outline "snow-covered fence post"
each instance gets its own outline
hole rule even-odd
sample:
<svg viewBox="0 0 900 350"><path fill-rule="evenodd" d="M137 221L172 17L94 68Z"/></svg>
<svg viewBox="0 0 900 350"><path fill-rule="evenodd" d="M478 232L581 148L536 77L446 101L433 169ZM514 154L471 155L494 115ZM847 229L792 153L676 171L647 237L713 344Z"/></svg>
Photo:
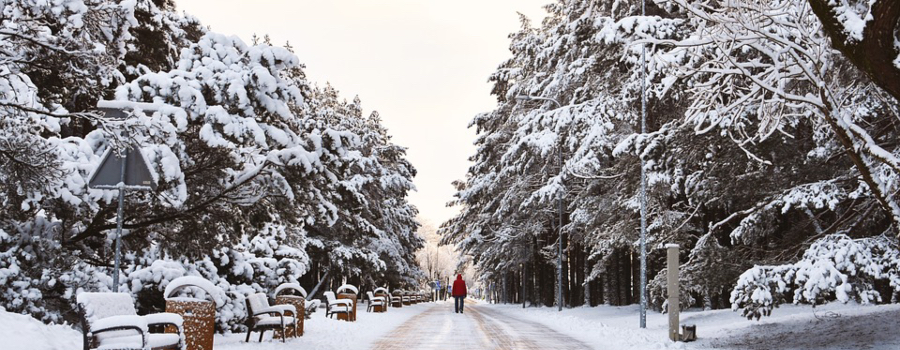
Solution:
<svg viewBox="0 0 900 350"><path fill-rule="evenodd" d="M676 244L667 244L667 280L669 327L669 338L674 341L679 341L679 319L680 303L678 274L679 264L679 246Z"/></svg>

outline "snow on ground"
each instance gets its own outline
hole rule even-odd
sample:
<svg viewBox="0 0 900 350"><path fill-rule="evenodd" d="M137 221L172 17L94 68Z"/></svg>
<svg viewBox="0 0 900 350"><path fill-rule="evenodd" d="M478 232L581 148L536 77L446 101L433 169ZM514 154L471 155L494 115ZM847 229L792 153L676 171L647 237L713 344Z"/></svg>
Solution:
<svg viewBox="0 0 900 350"><path fill-rule="evenodd" d="M385 313L367 313L365 303L358 305L357 322L347 322L326 318L324 309L317 310L311 319L305 321L304 336L287 340L286 344L272 340L273 331L267 331L262 343L258 342L259 332L253 332L250 343L243 342L247 333L233 334L216 334L214 346L215 350L283 350L300 348L308 350L319 349L368 349L377 340L410 318L421 313L434 304L427 303L390 309ZM21 350L70 350L82 348L82 332L65 325L46 325L34 318L0 310L0 349Z"/></svg>
<svg viewBox="0 0 900 350"><path fill-rule="evenodd" d="M619 307L602 306L591 308L564 309L561 313L555 308L530 308L522 309L522 305L490 305L505 310L518 309L521 316L542 323L553 329L589 344L596 349L835 349L900 349L900 305L866 305L833 303L815 308L805 305L785 305L775 309L772 316L756 321L750 321L729 310L714 310L710 311L690 310L681 313L681 324L697 324L698 341L687 343L673 343L667 339L668 315L648 310L647 319L647 329L639 329L638 305Z"/></svg>
<svg viewBox="0 0 900 350"><path fill-rule="evenodd" d="M362 303L358 305L357 322L346 322L324 317L325 309L319 309L310 319L305 321L304 334L301 338L287 339L287 344L283 344L280 340L272 341L272 331L268 331L262 343L257 342L260 333L254 332L251 336L250 343L244 343L246 333L221 335L216 335L214 347L217 350L282 350L293 349L316 350L331 350L368 349L378 339L409 319L423 312L432 306L431 302L397 308L390 308L386 313L366 313L366 304Z"/></svg>
<svg viewBox="0 0 900 350"><path fill-rule="evenodd" d="M666 338L666 330L657 326L665 326L667 321L664 315L648 312L648 329L639 329L638 324L638 307L634 306L617 307L603 306L591 308L580 308L564 309L560 313L556 307L536 307L522 308L522 304L514 305L501 305L493 304L490 308L500 308L503 312L516 314L522 318L541 323L558 332L568 335L585 343L595 349L614 349L623 350L638 349L643 350L680 348L682 344L675 344Z"/></svg>
<svg viewBox="0 0 900 350"><path fill-rule="evenodd" d="M7 312L0 307L0 348L14 350L60 350L79 349L83 347L81 333L66 325L46 325L33 317Z"/></svg>

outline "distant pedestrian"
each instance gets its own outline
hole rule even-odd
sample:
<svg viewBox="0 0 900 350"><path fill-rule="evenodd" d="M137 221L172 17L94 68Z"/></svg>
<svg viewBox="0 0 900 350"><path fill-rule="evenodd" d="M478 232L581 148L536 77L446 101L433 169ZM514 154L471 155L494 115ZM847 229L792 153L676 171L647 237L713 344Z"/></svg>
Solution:
<svg viewBox="0 0 900 350"><path fill-rule="evenodd" d="M453 284L452 289L452 295L455 300L455 313L463 313L464 304L464 300L467 295L466 284L462 278L461 274L458 274L456 279Z"/></svg>

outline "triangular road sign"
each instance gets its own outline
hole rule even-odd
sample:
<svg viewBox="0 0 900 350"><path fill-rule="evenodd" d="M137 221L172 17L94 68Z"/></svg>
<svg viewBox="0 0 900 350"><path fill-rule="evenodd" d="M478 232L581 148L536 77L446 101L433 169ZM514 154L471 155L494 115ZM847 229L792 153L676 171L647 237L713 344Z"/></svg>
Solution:
<svg viewBox="0 0 900 350"><path fill-rule="evenodd" d="M129 148L125 153L124 159L110 149L107 150L100 165L91 176L89 180L89 187L100 189L117 189L121 179L122 163L125 162L125 168L124 181L126 188L130 189L145 190L155 190L157 185L149 167L140 150L133 148Z"/></svg>

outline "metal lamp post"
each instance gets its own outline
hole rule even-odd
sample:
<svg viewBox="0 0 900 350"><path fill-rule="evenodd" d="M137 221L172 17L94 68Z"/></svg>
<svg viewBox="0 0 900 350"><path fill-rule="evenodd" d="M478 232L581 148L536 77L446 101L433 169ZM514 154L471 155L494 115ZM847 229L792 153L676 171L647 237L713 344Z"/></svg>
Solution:
<svg viewBox="0 0 900 350"><path fill-rule="evenodd" d="M646 319L647 299L646 294L647 276L646 237L646 209L647 205L646 186L645 161L642 156L640 160L641 168L641 190L640 221L641 225L640 238L640 328L646 328ZM647 134L646 120L646 44L642 44L641 73L641 134ZM641 15L645 17L645 1L642 1L641 8Z"/></svg>
<svg viewBox="0 0 900 350"><path fill-rule="evenodd" d="M558 306L558 311L562 310L563 299L562 284L562 263L563 251L562 247L563 243L563 233L562 229L563 223L563 212L562 193L560 193L558 197L558 203L559 223L558 228L559 232L558 255L558 273L557 290L558 298L557 302ZM562 105L555 99L551 98L527 95L518 95L515 99L523 101L537 100L542 101L549 101L554 103L558 109ZM560 176L562 176L562 151L560 147L557 154L557 164L560 169Z"/></svg>

